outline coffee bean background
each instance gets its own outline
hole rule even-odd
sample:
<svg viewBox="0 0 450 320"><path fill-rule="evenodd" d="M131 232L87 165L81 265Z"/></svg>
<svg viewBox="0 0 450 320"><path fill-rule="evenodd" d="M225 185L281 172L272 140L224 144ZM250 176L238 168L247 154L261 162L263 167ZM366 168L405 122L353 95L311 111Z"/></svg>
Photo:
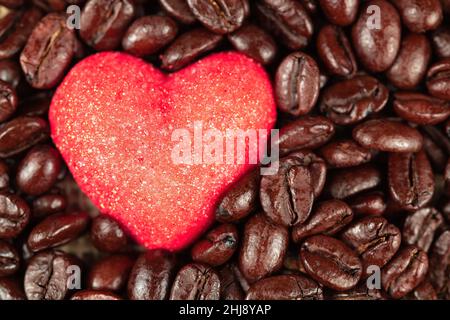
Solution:
<svg viewBox="0 0 450 320"><path fill-rule="evenodd" d="M380 299L450 300L450 2L446 0L219 0L0 0L0 300L21 299L77 300L160 299L335 299L339 300ZM78 189L50 138L47 114L53 92L73 64L87 56L104 50L121 50L142 58L169 72L178 70L212 52L237 50L263 64L273 81L274 92L279 111L277 126L280 130L280 170L276 175L260 177L258 168L244 176L225 194L216 211L216 223L190 247L181 252L147 251L136 244L116 222L98 212ZM68 28L66 9L72 3L81 7L81 30ZM381 289L367 288L368 266L381 267ZM81 289L67 287L67 268L76 266L82 272ZM373 28L372 11L373 6L380 8L380 28Z"/></svg>

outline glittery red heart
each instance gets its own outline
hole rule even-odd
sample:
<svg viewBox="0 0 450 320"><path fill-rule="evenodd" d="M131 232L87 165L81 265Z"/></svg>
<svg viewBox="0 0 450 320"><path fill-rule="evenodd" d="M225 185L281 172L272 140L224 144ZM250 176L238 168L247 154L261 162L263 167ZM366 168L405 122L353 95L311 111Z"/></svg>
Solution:
<svg viewBox="0 0 450 320"><path fill-rule="evenodd" d="M175 129L187 129L192 133L194 121L201 122L204 130L215 128L224 133L228 129L271 129L275 123L276 114L270 81L262 68L244 55L233 53L223 53L210 56L174 74L166 75L144 61L125 54L108 52L90 56L76 65L66 77L55 93L50 110L50 120L53 140L59 149L78 184L103 213L111 215L124 225L137 241L149 248L163 248L175 250L185 247L203 231L213 220L215 206L222 192L249 168L250 164L176 164L171 156L175 145L172 135Z"/></svg>

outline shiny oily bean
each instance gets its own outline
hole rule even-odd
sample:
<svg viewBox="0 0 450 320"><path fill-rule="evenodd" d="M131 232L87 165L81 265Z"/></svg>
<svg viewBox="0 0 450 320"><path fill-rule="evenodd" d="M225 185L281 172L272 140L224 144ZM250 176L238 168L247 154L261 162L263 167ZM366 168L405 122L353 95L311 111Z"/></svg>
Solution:
<svg viewBox="0 0 450 320"><path fill-rule="evenodd" d="M227 264L219 270L219 274L221 286L220 289L221 291L220 296L221 300L244 300L244 293L234 272L234 268L237 268L232 264Z"/></svg>
<svg viewBox="0 0 450 320"><path fill-rule="evenodd" d="M395 94L393 105L394 110L399 116L405 120L423 125L434 125L444 121L450 116L450 102L425 95L424 94L408 92L399 92Z"/></svg>
<svg viewBox="0 0 450 320"><path fill-rule="evenodd" d="M192 24L196 22L196 18L191 11L186 1L184 0L159 0L160 6L170 15L178 21L185 24Z"/></svg>
<svg viewBox="0 0 450 320"><path fill-rule="evenodd" d="M308 274L314 279L326 287L339 291L343 291L348 290L356 286L361 277L362 271L362 264L357 255L341 241L331 237L322 235L316 235L306 239L301 246L300 251L300 260Z"/></svg>
<svg viewBox="0 0 450 320"><path fill-rule="evenodd" d="M403 226L402 236L402 240L406 243L410 245L414 245L423 251L428 252L433 240L437 230L444 222L442 214L433 208L425 208L417 211L407 217Z"/></svg>
<svg viewBox="0 0 450 320"><path fill-rule="evenodd" d="M67 205L67 200L64 195L56 194L45 194L34 199L32 203L32 211L33 217L38 218L45 217L55 213L62 212L66 209Z"/></svg>
<svg viewBox="0 0 450 320"><path fill-rule="evenodd" d="M171 291L170 300L219 300L221 283L218 274L212 269L205 265L192 263L185 266L179 271L174 281Z"/></svg>
<svg viewBox="0 0 450 320"><path fill-rule="evenodd" d="M18 63L14 60L9 59L5 59L0 61L0 80L4 81L12 86L12 88L16 89L20 82L22 76L22 72L19 63Z"/></svg>
<svg viewBox="0 0 450 320"><path fill-rule="evenodd" d="M342 29L333 25L325 25L320 31L317 37L317 51L319 56L327 69L331 74L341 76L351 76L355 74L357 70L356 60L350 42Z"/></svg>
<svg viewBox="0 0 450 320"><path fill-rule="evenodd" d="M345 26L352 24L356 18L358 12L359 0L318 0L323 12L328 20L334 25Z"/></svg>
<svg viewBox="0 0 450 320"><path fill-rule="evenodd" d="M360 62L364 65L367 70L374 72L381 72L387 70L394 62L397 56L400 47L401 35L401 23L399 14L393 5L389 2L385 0L372 0L367 1L363 4L358 18L352 29L352 33L353 45ZM369 9L373 6L377 6L380 11L379 18L375 22L379 24L374 26L373 11Z"/></svg>
<svg viewBox="0 0 450 320"><path fill-rule="evenodd" d="M21 300L26 300L26 297L21 286L18 281L14 279L5 277L0 277L0 301Z"/></svg>
<svg viewBox="0 0 450 320"><path fill-rule="evenodd" d="M322 95L320 106L320 110L330 119L337 124L342 125L347 125L356 123L374 113L381 111L387 103L389 96L389 90L375 78L365 75L358 75L352 78L340 81L324 89Z"/></svg>
<svg viewBox="0 0 450 320"><path fill-rule="evenodd" d="M433 285L439 292L443 290L447 284L448 280L448 271L450 263L450 230L447 230L440 235L435 241L432 248L430 256L430 271L429 276L430 280Z"/></svg>
<svg viewBox="0 0 450 320"><path fill-rule="evenodd" d="M9 84L1 80L0 81L0 123L6 120L16 111L18 103L18 98L16 93L13 87Z"/></svg>
<svg viewBox="0 0 450 320"><path fill-rule="evenodd" d="M390 194L393 200L405 210L416 210L423 207L429 203L433 197L435 185L433 173L430 164L424 151L423 150L417 153L393 153L389 155L388 164L388 181Z"/></svg>
<svg viewBox="0 0 450 320"><path fill-rule="evenodd" d="M402 153L409 152L418 152L423 147L423 138L418 130L397 121L382 119L384 120L378 119L374 120L370 120L362 123L353 129L353 137L358 143L364 147L381 151Z"/></svg>
<svg viewBox="0 0 450 320"><path fill-rule="evenodd" d="M171 282L175 274L176 261L174 256L169 252L162 250L152 250L140 255L140 257L136 260L129 277L127 289L129 299L136 300L165 300L169 295Z"/></svg>
<svg viewBox="0 0 450 320"><path fill-rule="evenodd" d="M412 89L419 85L426 73L431 56L431 45L428 39L425 35L417 34L408 34L402 41L399 53L393 65L387 70L386 75L389 81L398 88L403 89Z"/></svg>
<svg viewBox="0 0 450 320"><path fill-rule="evenodd" d="M96 248L102 251L109 252L117 252L124 249L128 243L127 237L124 231L116 221L104 215L101 215L93 219L90 232L92 242Z"/></svg>
<svg viewBox="0 0 450 320"><path fill-rule="evenodd" d="M279 147L279 151L281 155L285 155L292 151L303 149L313 149L322 146L331 139L335 132L334 124L326 118L321 116L306 116L298 119L281 128L280 131L278 143Z"/></svg>
<svg viewBox="0 0 450 320"><path fill-rule="evenodd" d="M239 268L243 275L249 282L253 282L263 278L279 270L282 266L285 254L287 250L289 238L289 234L287 229L281 226L276 225L270 222L263 214L258 214L251 217L248 221L245 226L239 258Z"/></svg>
<svg viewBox="0 0 450 320"><path fill-rule="evenodd" d="M356 216L377 215L382 215L386 210L387 206L384 194L381 192L369 192L371 193L357 195L347 200L349 205L353 211Z"/></svg>
<svg viewBox="0 0 450 320"><path fill-rule="evenodd" d="M81 26L80 33L81 38L90 46L99 51L113 50L119 46L124 33L136 14L136 8L134 2L129 0L90 0L83 8L81 15L80 26Z"/></svg>
<svg viewBox="0 0 450 320"><path fill-rule="evenodd" d="M428 270L428 266L429 264L427 256L425 252L413 246L404 247L382 270L381 279L383 289L394 299L398 299L404 297L421 283L424 279Z"/></svg>
<svg viewBox="0 0 450 320"><path fill-rule="evenodd" d="M225 194L219 204L216 211L216 220L220 222L235 222L247 216L258 208L259 204L259 194L260 178L258 170L252 170L237 181Z"/></svg>
<svg viewBox="0 0 450 320"><path fill-rule="evenodd" d="M450 58L447 58L436 63L432 65L428 71L426 84L429 92L433 96L441 99L450 100Z"/></svg>
<svg viewBox="0 0 450 320"><path fill-rule="evenodd" d="M187 0L187 4L196 18L207 28L215 33L222 34L230 33L241 27L246 17L249 4L248 4L247 0Z"/></svg>
<svg viewBox="0 0 450 320"><path fill-rule="evenodd" d="M450 28L443 26L435 30L431 35L431 39L434 51L436 55L440 58L450 58Z"/></svg>
<svg viewBox="0 0 450 320"><path fill-rule="evenodd" d="M116 294L112 293L113 292L94 290L80 290L73 295L70 300L97 300L95 301L102 300L122 300L122 298Z"/></svg>
<svg viewBox="0 0 450 320"><path fill-rule="evenodd" d="M30 210L27 203L21 198L15 195L10 194L6 193L0 193L0 239L13 238L19 235L24 229L27 225L29 221L30 217Z"/></svg>
<svg viewBox="0 0 450 320"><path fill-rule="evenodd" d="M402 19L404 25L412 32L419 33L435 29L440 25L443 19L443 14L441 5L439 0L397 0L392 3L397 7Z"/></svg>
<svg viewBox="0 0 450 320"><path fill-rule="evenodd" d="M4 161L0 160L0 190L3 191L7 190L9 187L10 180L9 175L9 167Z"/></svg>
<svg viewBox="0 0 450 320"><path fill-rule="evenodd" d="M18 271L20 264L20 257L17 251L13 245L6 241L0 240L0 277L3 277L12 275Z"/></svg>
<svg viewBox="0 0 450 320"><path fill-rule="evenodd" d="M228 39L235 49L254 59L264 65L270 64L276 56L277 52L277 45L273 38L267 32L255 25L251 24L246 24L235 32L229 35L228 34Z"/></svg>
<svg viewBox="0 0 450 320"><path fill-rule="evenodd" d="M360 165L368 162L371 160L372 156L371 152L367 149L359 145L352 140L338 140L328 144L321 148L319 152L327 163L329 167L334 168L339 168L352 167Z"/></svg>
<svg viewBox="0 0 450 320"><path fill-rule="evenodd" d="M214 267L224 264L231 258L237 248L238 242L238 232L236 226L229 224L223 224L209 232L201 239L195 243L191 250L191 254L193 261L200 263L204 263Z"/></svg>
<svg viewBox="0 0 450 320"><path fill-rule="evenodd" d="M215 48L223 38L223 36L210 32L207 30L202 28L198 28L186 32L179 36L175 40L163 53L160 57L162 64L162 68L172 71L177 70L192 62L201 55Z"/></svg>
<svg viewBox="0 0 450 320"><path fill-rule="evenodd" d="M125 255L114 255L102 259L94 264L91 268L88 276L87 283L88 288L95 290L103 290L115 292L120 292L127 284L130 272L134 264L134 260L130 257Z"/></svg>
<svg viewBox="0 0 450 320"><path fill-rule="evenodd" d="M310 218L304 223L294 227L292 231L292 238L295 243L299 243L305 238L317 234L334 235L345 227L353 218L353 213L350 207L343 201L332 199L319 203L316 207Z"/></svg>
<svg viewBox="0 0 450 320"><path fill-rule="evenodd" d="M317 64L313 58L306 54L301 52L296 52L287 56L280 65L277 70L275 80L275 92L278 107L283 111L295 116L307 114L315 104L318 98L320 81L320 73Z"/></svg>
<svg viewBox="0 0 450 320"><path fill-rule="evenodd" d="M178 29L177 25L171 18L162 16L147 16L135 20L131 26L129 27L122 40L122 46L125 51L137 56L144 56L156 53L157 52L171 42L175 37L177 35Z"/></svg>
<svg viewBox="0 0 450 320"><path fill-rule="evenodd" d="M27 244L30 250L35 252L54 247L67 243L76 238L85 230L89 221L89 217L87 213L81 212L75 212L75 213L51 215L45 219L33 228L28 237Z"/></svg>
<svg viewBox="0 0 450 320"><path fill-rule="evenodd" d="M246 296L246 300L322 300L323 298L322 288L313 280L301 275L279 275L262 279L252 285L249 290Z"/></svg>

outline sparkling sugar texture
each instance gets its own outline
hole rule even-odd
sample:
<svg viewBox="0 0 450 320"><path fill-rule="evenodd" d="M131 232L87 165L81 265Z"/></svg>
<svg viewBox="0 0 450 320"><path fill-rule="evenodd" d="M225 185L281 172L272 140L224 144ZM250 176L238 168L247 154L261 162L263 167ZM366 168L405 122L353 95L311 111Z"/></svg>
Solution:
<svg viewBox="0 0 450 320"><path fill-rule="evenodd" d="M193 133L193 121L202 121L204 129L217 128L223 132L227 129L271 129L275 123L276 113L271 84L264 70L250 59L238 53L222 53L210 56L175 74L165 75L144 61L122 53L107 52L90 56L76 65L66 77L55 93L50 110L50 120L53 139L80 187L103 213L113 216L126 228L137 241L150 249L157 248L177 250L186 246L203 232L213 220L215 207L222 192L234 181L249 169L249 165L228 165L224 164L204 165L177 165L172 163L171 152L175 142L171 141L172 130L187 127Z"/></svg>

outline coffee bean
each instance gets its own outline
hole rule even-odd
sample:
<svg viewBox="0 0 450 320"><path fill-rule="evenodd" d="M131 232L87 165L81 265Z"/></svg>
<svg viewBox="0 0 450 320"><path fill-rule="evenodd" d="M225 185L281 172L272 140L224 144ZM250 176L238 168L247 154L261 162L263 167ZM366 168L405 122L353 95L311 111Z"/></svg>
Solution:
<svg viewBox="0 0 450 320"><path fill-rule="evenodd" d="M398 9L404 24L410 31L417 33L425 32L437 28L441 24L443 17L442 8L439 0L429 0L425 1L417 0L395 0L393 3Z"/></svg>
<svg viewBox="0 0 450 320"><path fill-rule="evenodd" d="M5 300L26 300L26 296L18 282L14 279L5 277L0 277L0 301Z"/></svg>
<svg viewBox="0 0 450 320"><path fill-rule="evenodd" d="M450 58L447 58L436 63L432 65L428 71L427 76L427 87L430 94L436 97L441 99L450 100Z"/></svg>
<svg viewBox="0 0 450 320"><path fill-rule="evenodd" d="M28 223L30 218L30 210L26 202L18 196L6 193L0 193L0 239L13 238L19 235L24 229Z"/></svg>
<svg viewBox="0 0 450 320"><path fill-rule="evenodd" d="M359 1L355 0L345 0L341 1L331 0L318 0L323 12L328 20L333 24L342 26L346 26L353 23L355 19L358 12L358 7Z"/></svg>
<svg viewBox="0 0 450 320"><path fill-rule="evenodd" d="M7 242L0 239L0 277L3 277L12 275L18 271L20 263L20 258L18 253L14 246Z"/></svg>
<svg viewBox="0 0 450 320"><path fill-rule="evenodd" d="M434 31L431 36L431 39L433 46L434 51L439 58L450 58L450 28L441 27Z"/></svg>
<svg viewBox="0 0 450 320"><path fill-rule="evenodd" d="M2 5L11 8L18 8L23 5L24 1L25 0L0 0L0 5Z"/></svg>
<svg viewBox="0 0 450 320"><path fill-rule="evenodd" d="M8 189L10 181L9 174L9 168L7 164L4 161L0 160L0 190L5 191Z"/></svg>
<svg viewBox="0 0 450 320"><path fill-rule="evenodd" d="M220 291L221 289L220 298L223 300L244 300L244 293L234 272L234 268L237 268L232 264L228 264L219 270L220 284L221 282Z"/></svg>
<svg viewBox="0 0 450 320"><path fill-rule="evenodd" d="M101 290L115 292L119 292L126 286L130 272L135 261L130 257L125 255L114 255L102 259L94 264L91 269L88 276L87 283L88 288L95 290Z"/></svg>
<svg viewBox="0 0 450 320"><path fill-rule="evenodd" d="M159 3L164 10L170 15L182 23L187 24L193 24L196 20L195 16L194 16L185 0L159 0Z"/></svg>
<svg viewBox="0 0 450 320"><path fill-rule="evenodd" d="M97 300L95 301L102 300L122 300L121 297L111 292L106 291L90 290L83 290L76 292L71 298L71 300Z"/></svg>
<svg viewBox="0 0 450 320"><path fill-rule="evenodd" d="M106 216L101 215L93 219L90 232L92 242L98 249L107 252L117 252L125 248L128 242L127 236L123 230L117 222Z"/></svg>
<svg viewBox="0 0 450 320"><path fill-rule="evenodd" d="M438 299L436 291L433 287L429 281L425 280L419 286L415 288L411 295L410 299L415 300L436 300Z"/></svg>
<svg viewBox="0 0 450 320"><path fill-rule="evenodd" d="M448 284L449 275L450 257L450 231L448 230L440 235L433 244L430 257L430 271L429 276L431 282L438 292L442 292Z"/></svg>
<svg viewBox="0 0 450 320"><path fill-rule="evenodd" d="M371 152L365 148L360 146L352 140L337 140L339 141L332 142L326 145L320 149L320 153L324 159L327 163L329 167L336 168L354 167L368 162L371 160L372 156Z"/></svg>
<svg viewBox="0 0 450 320"><path fill-rule="evenodd" d="M274 272L278 271L282 266L283 260L287 250L289 237L288 231L286 228L273 224L265 217L261 213L251 217L246 224L243 236L239 260L239 269L248 281L254 282L267 276Z"/></svg>
<svg viewBox="0 0 450 320"><path fill-rule="evenodd" d="M168 298L171 282L174 276L176 262L174 257L171 253L161 250L153 250L143 254L136 260L129 277L127 290L129 298L133 300L163 300Z"/></svg>
<svg viewBox="0 0 450 320"><path fill-rule="evenodd" d="M24 116L35 117L40 117L47 116L51 101L51 96L46 92L42 92L22 100L19 105L19 110L20 115Z"/></svg>
<svg viewBox="0 0 450 320"><path fill-rule="evenodd" d="M342 292L334 292L330 298L334 300L353 300L357 301L362 300L385 300L387 299L381 290L375 289L369 289L365 283L361 284L350 290Z"/></svg>
<svg viewBox="0 0 450 320"><path fill-rule="evenodd" d="M62 212L66 209L67 205L67 200L65 196L58 194L45 194L33 200L32 205L32 211L33 217L39 218L44 217L56 213Z"/></svg>
<svg viewBox="0 0 450 320"><path fill-rule="evenodd" d="M20 82L22 75L20 65L14 60L10 59L0 60L0 80L1 80L9 84L12 88L16 89L18 86Z"/></svg>
<svg viewBox="0 0 450 320"><path fill-rule="evenodd" d="M275 91L277 100L277 104L281 111L286 112L295 116L303 115L309 112L316 102L318 98L319 90L319 70L315 60L308 55L300 52L296 52L291 54L285 58L278 68L275 81Z"/></svg>
<svg viewBox="0 0 450 320"><path fill-rule="evenodd" d="M443 224L443 218L440 212L439 212L433 208L426 208L419 210L414 213L406 218L403 228L402 237L403 241L410 245L415 245L420 249L426 252L428 251L431 245L435 235L436 230Z"/></svg>
<svg viewBox="0 0 450 320"><path fill-rule="evenodd" d="M387 205L384 196L382 192L372 192L364 194L357 195L349 199L348 198L348 203L353 211L355 215L382 215L386 211Z"/></svg>
<svg viewBox="0 0 450 320"><path fill-rule="evenodd" d="M204 265L192 263L185 266L178 272L173 284L170 295L170 300L219 300L221 283L218 275L214 270Z"/></svg>
<svg viewBox="0 0 450 320"><path fill-rule="evenodd" d="M300 251L300 260L308 274L314 279L325 286L338 291L343 291L348 290L356 286L361 277L362 271L362 263L354 252L342 242L334 238L322 235L316 235L306 239L301 246Z"/></svg>
<svg viewBox="0 0 450 320"><path fill-rule="evenodd" d="M0 81L0 122L7 120L16 110L18 102L18 98L14 89L11 85L1 80Z"/></svg>

